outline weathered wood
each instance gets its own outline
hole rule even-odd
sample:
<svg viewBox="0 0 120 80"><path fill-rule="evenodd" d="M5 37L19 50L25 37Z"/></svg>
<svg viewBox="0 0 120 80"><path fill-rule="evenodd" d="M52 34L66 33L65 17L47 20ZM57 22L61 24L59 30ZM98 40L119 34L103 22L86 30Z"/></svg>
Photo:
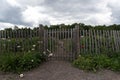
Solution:
<svg viewBox="0 0 120 80"><path fill-rule="evenodd" d="M79 48L80 50L79 46L80 46L79 42L80 44L79 40L80 42L79 37L79 27L80 26L76 25L74 30L73 33L73 42L74 46L73 44L73 49L74 53L73 51L74 57L75 58L77 58L80 52Z"/></svg>
<svg viewBox="0 0 120 80"><path fill-rule="evenodd" d="M44 35L45 31L43 25L39 25L39 32L40 44L40 52L44 52L44 48L46 46L42 43L44 43Z"/></svg>
<svg viewBox="0 0 120 80"><path fill-rule="evenodd" d="M118 41L119 49L120 51L120 31L117 31L118 37Z"/></svg>
<svg viewBox="0 0 120 80"><path fill-rule="evenodd" d="M116 44L117 48L117 52L119 52L119 48L118 37L118 31L116 29L116 37L115 35L116 41L115 39L117 46Z"/></svg>
<svg viewBox="0 0 120 80"><path fill-rule="evenodd" d="M87 50L88 44L87 46L88 39L87 41L88 37L88 30L85 30L85 39L86 37L85 42L85 53L87 53L88 49Z"/></svg>
<svg viewBox="0 0 120 80"><path fill-rule="evenodd" d="M69 42L70 46L69 44L70 48L70 60L72 61L73 60L72 53L72 44L73 46L72 41L72 29L70 29L70 39L69 37L70 43Z"/></svg>
<svg viewBox="0 0 120 80"><path fill-rule="evenodd" d="M54 53L53 54L52 58L54 59L65 60L73 60L78 57L79 54L84 53L89 53L93 54L97 53L101 54L99 53L119 52L120 50L120 31L116 30L79 30L79 26L77 25L75 28L71 29L64 28L56 29L43 29L45 28L41 25L40 24L39 29L32 30L34 29L27 28L27 32L25 29L17 30L18 29L8 32L10 31L0 31L0 40L1 42L2 38L6 38L7 40L3 40L3 43L0 43L0 53L4 53L6 49L6 52L9 52L11 48L11 47L8 47L12 44L11 43L7 43L5 42L9 39L13 40L12 39L12 38L14 39L16 43L13 43L12 46L12 50L16 52L17 42L21 41L22 43L19 45L23 47L23 49L21 52L25 52L31 50L31 47L27 47L35 44L36 45L37 43L33 42L34 38L39 38L39 40L38 42L40 52L47 52L47 48L50 52L50 53ZM24 41L27 39L28 39L28 42ZM12 37L8 38L10 34L10 36ZM25 51L24 49L25 47L26 49ZM81 41L82 40L84 41Z"/></svg>

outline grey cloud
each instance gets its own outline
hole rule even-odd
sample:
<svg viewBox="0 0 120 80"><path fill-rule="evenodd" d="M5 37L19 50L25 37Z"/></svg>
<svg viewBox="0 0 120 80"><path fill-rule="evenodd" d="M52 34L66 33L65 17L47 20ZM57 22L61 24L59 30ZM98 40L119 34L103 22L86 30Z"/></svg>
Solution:
<svg viewBox="0 0 120 80"><path fill-rule="evenodd" d="M102 8L102 5L101 8L96 5L99 4L103 5L105 3L109 5L106 6L104 7L106 8L110 8L111 10L112 15L109 15L113 18L112 21L114 23L120 23L120 19L119 21L120 15L119 17L120 11L120 5L119 7L115 7L115 3L114 5L110 3L109 4L107 2L106 0L28 0L30 1L24 0L17 0L17 2L22 6L20 7L14 7L9 5L5 0L1 0L0 11L0 22L5 22L17 24L32 25L34 24L34 21L32 22L27 21L25 22L22 16L23 16L22 11L23 13L26 9L27 11L27 6L36 7L36 6L40 7L44 7L46 9L38 13L45 14L50 18L43 19L43 22L42 20L38 21L39 23L48 24L52 24L50 20L59 20L57 21L58 23L62 21L58 21L61 20L67 20L67 23L70 19L74 24L75 21L80 22L92 24L98 24L100 21L97 20L103 20L103 23L100 24L104 24L104 20L102 19L96 19L101 17L99 17L93 16L96 14L102 14L104 16L104 12L103 14L102 12L106 11L107 14L107 12L106 9ZM106 17L103 17L104 18L106 19ZM110 22L109 20L108 23ZM42 16L41 14L40 16ZM27 17L29 17L28 15ZM44 18L43 16L42 18ZM106 21L105 22L106 24Z"/></svg>
<svg viewBox="0 0 120 80"><path fill-rule="evenodd" d="M120 24L120 8L119 3L117 4L114 3L112 4L109 3L108 6L111 10L112 14L111 15L113 18L113 23L116 24Z"/></svg>
<svg viewBox="0 0 120 80"><path fill-rule="evenodd" d="M90 16L88 15L93 15L97 13L100 13L101 12L100 8L97 8L96 4L100 1L102 0L95 1L97 0L68 0L70 1L64 0L51 0L53 1L49 0L45 0L44 5L46 7L50 10L49 13L49 15L53 16L51 17L60 18L65 18L66 20L71 19L73 19L77 21L79 20L79 22L85 22L81 19L84 19L88 17ZM93 25L94 23L98 21L95 21L93 24L93 19L92 21L89 22L92 22Z"/></svg>
<svg viewBox="0 0 120 80"><path fill-rule="evenodd" d="M44 5L45 3L45 6L51 7L53 10L54 11L65 13L65 12L80 13L84 12L82 13L87 12L96 12L100 10L96 9L96 5L92 5L96 3L96 0L68 0L70 1L64 0L51 0L53 1L49 0L45 0Z"/></svg>
<svg viewBox="0 0 120 80"><path fill-rule="evenodd" d="M21 15L22 17L21 12L22 12L20 8L18 7L14 7L8 4L5 0L1 0L1 2L0 9L1 7L0 12L0 22L5 22L15 24L23 24L27 25L30 23L24 23L22 20Z"/></svg>

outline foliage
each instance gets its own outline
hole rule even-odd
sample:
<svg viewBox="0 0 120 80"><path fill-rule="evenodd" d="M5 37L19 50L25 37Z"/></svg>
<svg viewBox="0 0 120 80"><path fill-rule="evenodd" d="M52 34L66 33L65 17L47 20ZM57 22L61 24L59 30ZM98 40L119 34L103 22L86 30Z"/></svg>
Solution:
<svg viewBox="0 0 120 80"><path fill-rule="evenodd" d="M12 72L19 73L23 71L27 71L32 69L40 65L40 62L41 64L44 60L45 62L45 55L42 54L38 52L29 52L24 54L20 53L14 54L15 53L10 53L2 54L0 57L0 70L3 71L8 72Z"/></svg>
<svg viewBox="0 0 120 80"><path fill-rule="evenodd" d="M1 53L12 52L25 52L32 51L32 49L36 49L34 50L39 51L40 43L39 42L39 38L37 37L33 37L35 38L30 38L26 39L22 38L15 39L15 38L10 39L0 40L0 45Z"/></svg>
<svg viewBox="0 0 120 80"><path fill-rule="evenodd" d="M111 56L111 57L105 54L93 55L87 54L86 54L79 56L78 59L76 59L73 63L74 66L84 70L88 70L92 71L90 70L95 71L101 69L108 69L116 71L120 71L120 55L118 56L113 55L115 54L111 54L114 56ZM116 53L116 55L120 54L120 53Z"/></svg>

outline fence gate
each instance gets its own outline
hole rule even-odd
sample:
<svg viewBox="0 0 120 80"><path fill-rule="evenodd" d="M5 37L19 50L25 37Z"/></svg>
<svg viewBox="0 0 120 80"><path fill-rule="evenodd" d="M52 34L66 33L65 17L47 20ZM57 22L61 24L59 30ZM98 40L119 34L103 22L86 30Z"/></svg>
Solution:
<svg viewBox="0 0 120 80"><path fill-rule="evenodd" d="M79 49L78 47L79 45L77 43L79 39L79 29L76 29L79 27L77 27L73 29L50 29L44 30L44 51L48 53L49 54L48 57L49 60L74 60L76 58L78 51L77 49Z"/></svg>

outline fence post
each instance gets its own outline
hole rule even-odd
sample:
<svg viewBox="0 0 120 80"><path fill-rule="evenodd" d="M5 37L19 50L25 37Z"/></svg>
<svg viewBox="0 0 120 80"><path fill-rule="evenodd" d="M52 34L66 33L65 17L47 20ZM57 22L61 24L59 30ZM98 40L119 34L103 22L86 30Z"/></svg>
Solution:
<svg viewBox="0 0 120 80"><path fill-rule="evenodd" d="M45 33L43 25L40 24L39 27L39 36L40 40L39 44L40 52L43 52L44 50L44 33Z"/></svg>
<svg viewBox="0 0 120 80"><path fill-rule="evenodd" d="M80 52L80 43L79 30L79 25L76 25L73 31L73 51L72 53L74 56L73 55L74 59L77 58Z"/></svg>

